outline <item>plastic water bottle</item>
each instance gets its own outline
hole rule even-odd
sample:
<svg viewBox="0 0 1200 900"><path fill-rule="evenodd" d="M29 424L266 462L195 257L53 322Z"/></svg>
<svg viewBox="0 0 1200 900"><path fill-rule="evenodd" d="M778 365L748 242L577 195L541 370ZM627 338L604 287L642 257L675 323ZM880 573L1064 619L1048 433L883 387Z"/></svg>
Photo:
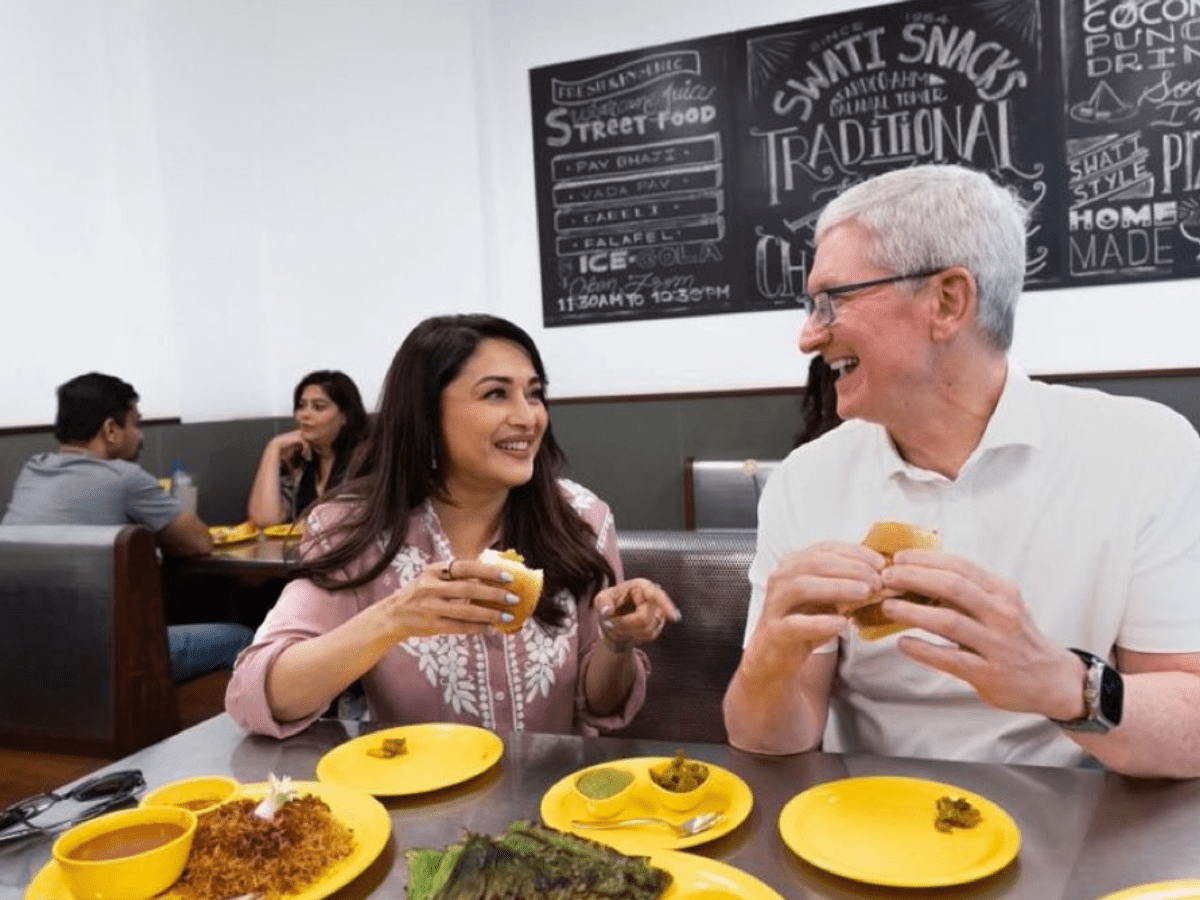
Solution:
<svg viewBox="0 0 1200 900"><path fill-rule="evenodd" d="M184 510L192 513L196 513L198 495L197 488L193 480L180 461L173 461L171 468L171 494L179 500Z"/></svg>

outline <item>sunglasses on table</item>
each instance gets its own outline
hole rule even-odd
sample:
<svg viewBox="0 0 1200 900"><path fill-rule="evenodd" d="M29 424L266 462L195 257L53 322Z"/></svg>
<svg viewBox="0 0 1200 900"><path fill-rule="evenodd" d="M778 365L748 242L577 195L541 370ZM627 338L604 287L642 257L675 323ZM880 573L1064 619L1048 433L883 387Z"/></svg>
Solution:
<svg viewBox="0 0 1200 900"><path fill-rule="evenodd" d="M0 844L38 834L50 834L116 809L130 802L146 785L141 770L133 769L114 772L86 780L65 792L47 792L27 798L0 811ZM64 803L67 807L57 817L50 812Z"/></svg>

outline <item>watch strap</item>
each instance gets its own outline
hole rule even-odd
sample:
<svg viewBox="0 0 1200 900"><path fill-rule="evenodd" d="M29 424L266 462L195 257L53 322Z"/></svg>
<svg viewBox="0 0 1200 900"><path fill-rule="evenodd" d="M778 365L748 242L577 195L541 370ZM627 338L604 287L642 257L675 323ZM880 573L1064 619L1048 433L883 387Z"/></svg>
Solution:
<svg viewBox="0 0 1200 900"><path fill-rule="evenodd" d="M1119 724L1122 687L1120 674L1109 666L1105 660L1087 651L1076 648L1069 648L1085 665L1083 692L1085 711L1084 717L1072 720L1051 719L1055 724L1067 730L1089 733L1104 734ZM1115 709L1105 710L1106 702L1113 702L1112 693L1115 693Z"/></svg>

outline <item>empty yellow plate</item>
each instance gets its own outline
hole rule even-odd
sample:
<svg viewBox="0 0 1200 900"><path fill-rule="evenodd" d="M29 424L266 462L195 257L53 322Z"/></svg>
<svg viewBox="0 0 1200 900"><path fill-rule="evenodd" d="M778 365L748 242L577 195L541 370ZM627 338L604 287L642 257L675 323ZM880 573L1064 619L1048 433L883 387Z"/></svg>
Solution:
<svg viewBox="0 0 1200 900"><path fill-rule="evenodd" d="M401 796L437 790L469 780L493 766L503 756L503 741L490 730L464 724L448 723L428 723L385 729L351 740L331 750L318 761L315 774L323 782L335 782L352 786L378 796ZM405 740L405 753L389 758L378 758L369 754L367 750L378 750L387 738Z"/></svg>
<svg viewBox="0 0 1200 900"><path fill-rule="evenodd" d="M209 531L215 546L224 546L254 539L258 535L258 531L251 521L247 521L234 526L209 526Z"/></svg>
<svg viewBox="0 0 1200 900"><path fill-rule="evenodd" d="M1099 900L1200 900L1200 880L1189 880L1168 881L1139 885L1107 895Z"/></svg>
<svg viewBox="0 0 1200 900"><path fill-rule="evenodd" d="M782 810L779 819L780 834L789 848L809 863L837 875L868 883L901 887L930 887L963 884L997 872L1017 856L1021 838L1015 822L1002 808L987 799L952 785L910 778L878 776L847 779L818 785L794 797ZM956 828L945 834L934 827L937 800L947 795L966 799L983 814L980 822L970 829Z"/></svg>
<svg viewBox="0 0 1200 900"><path fill-rule="evenodd" d="M541 799L540 814L545 825L610 845L627 854L643 854L656 849L680 849L701 844L729 833L747 818L753 805L753 795L747 784L735 774L702 760L709 770L708 791L693 809L682 813L663 808L657 802L648 773L650 767L671 762L671 757L639 757L607 761L572 773L554 784ZM609 766L624 768L636 773L629 802L615 820L654 816L677 823L702 813L719 810L725 813L724 821L710 829L689 837L677 837L666 826L655 824L608 830L589 829L572 826L573 820L591 820L583 801L573 789L574 782L584 771Z"/></svg>
<svg viewBox="0 0 1200 900"><path fill-rule="evenodd" d="M780 894L756 878L741 870L720 862L691 854L667 850L655 850L648 853L651 864L672 874L673 882L660 900L784 900Z"/></svg>
<svg viewBox="0 0 1200 900"><path fill-rule="evenodd" d="M341 785L312 782L293 782L294 786L304 795L314 795L327 802L334 817L353 832L355 845L351 855L331 868L307 889L299 893L287 895L287 900L321 900L348 884L371 865L387 843L391 833L391 819L387 810L373 796ZM74 900L74 896L64 884L58 862L51 860L34 878L26 888L25 900ZM264 783L242 785L237 795L257 800L265 796L268 785ZM173 889L156 896L156 900L184 900L184 895Z"/></svg>

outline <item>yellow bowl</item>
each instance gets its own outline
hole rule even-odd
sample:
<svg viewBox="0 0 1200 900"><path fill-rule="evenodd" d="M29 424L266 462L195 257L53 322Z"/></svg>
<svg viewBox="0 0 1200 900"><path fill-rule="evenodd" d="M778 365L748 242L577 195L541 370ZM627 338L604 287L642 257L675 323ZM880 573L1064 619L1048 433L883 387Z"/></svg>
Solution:
<svg viewBox="0 0 1200 900"><path fill-rule="evenodd" d="M585 771L576 777L572 784L572 789L591 817L599 819L615 818L625 807L631 796L636 779L633 773L625 768L614 766L600 766ZM623 780L623 785L618 784Z"/></svg>
<svg viewBox="0 0 1200 900"><path fill-rule="evenodd" d="M178 880L185 867L196 832L197 818L195 812L177 807L147 806L106 814L77 825L60 836L53 844L52 854L59 866L64 882L76 900L146 900L163 891ZM98 850L101 855L125 853L105 859L82 859L90 850Z"/></svg>
<svg viewBox="0 0 1200 900"><path fill-rule="evenodd" d="M191 810L198 815L202 815L214 809L233 796L240 784L233 778L218 776L202 776L168 783L152 790L144 796L140 802L140 806L172 806Z"/></svg>
<svg viewBox="0 0 1200 900"><path fill-rule="evenodd" d="M701 783L690 791L675 791L667 789L658 784L652 777L648 779L654 803L674 811L685 812L695 808L707 793L711 778L711 769ZM667 769L667 764L653 766L652 771L657 772ZM689 763L695 762L689 759Z"/></svg>

